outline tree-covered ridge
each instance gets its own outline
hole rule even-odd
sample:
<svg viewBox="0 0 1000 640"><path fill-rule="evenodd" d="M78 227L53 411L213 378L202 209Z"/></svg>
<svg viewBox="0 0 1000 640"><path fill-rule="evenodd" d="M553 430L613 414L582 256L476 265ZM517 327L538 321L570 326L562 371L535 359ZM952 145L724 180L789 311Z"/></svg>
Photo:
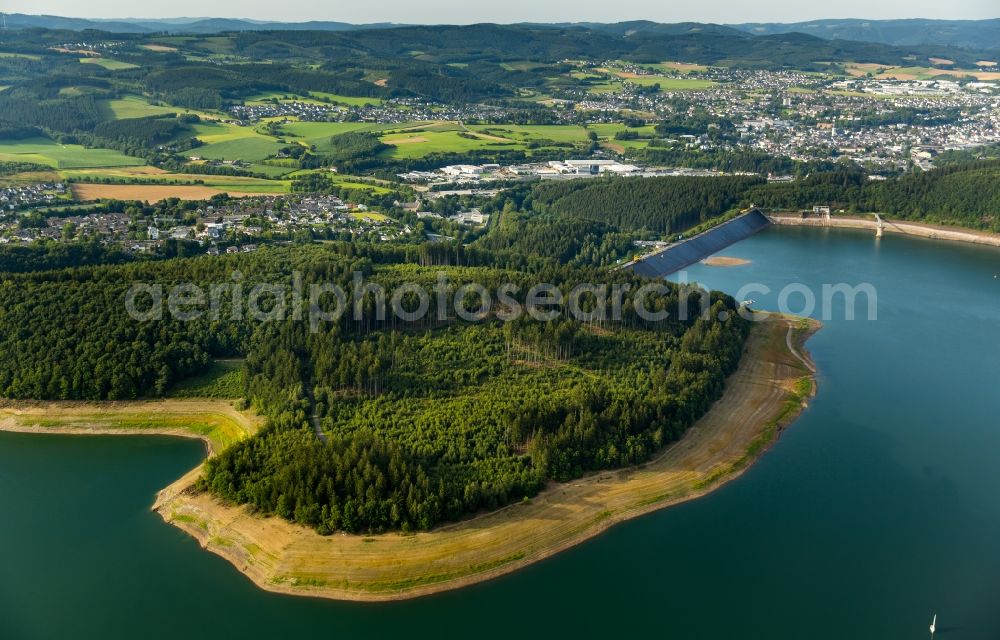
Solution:
<svg viewBox="0 0 1000 640"><path fill-rule="evenodd" d="M762 184L764 180L758 177L729 176L713 178L678 177L549 182L539 185L532 194L532 205L536 211L552 211L559 214L605 223L622 230L648 230L661 234L667 234L679 232L719 215L739 203L744 193L752 186Z"/></svg>
<svg viewBox="0 0 1000 640"><path fill-rule="evenodd" d="M812 175L802 181L782 184L771 184L748 190L744 199L767 208L791 210L826 204L853 213L876 212L899 218L958 225L1000 232L1000 161L993 159L951 164L925 172L911 173L890 180L872 181L861 171L843 171Z"/></svg>

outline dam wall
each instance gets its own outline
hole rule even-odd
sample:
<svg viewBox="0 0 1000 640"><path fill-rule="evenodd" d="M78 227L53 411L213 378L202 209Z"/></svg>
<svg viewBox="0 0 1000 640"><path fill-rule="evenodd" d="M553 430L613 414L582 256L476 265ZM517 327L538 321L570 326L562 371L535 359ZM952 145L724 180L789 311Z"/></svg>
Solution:
<svg viewBox="0 0 1000 640"><path fill-rule="evenodd" d="M754 209L704 232L626 264L622 268L630 268L638 275L649 277L664 277L686 267L698 262L727 247L748 237L769 226L772 222L760 210Z"/></svg>

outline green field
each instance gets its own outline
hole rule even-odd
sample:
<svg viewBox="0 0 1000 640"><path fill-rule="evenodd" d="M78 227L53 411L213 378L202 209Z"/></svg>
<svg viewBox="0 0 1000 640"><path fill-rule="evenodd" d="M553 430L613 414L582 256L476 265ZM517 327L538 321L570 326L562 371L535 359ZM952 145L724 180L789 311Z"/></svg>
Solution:
<svg viewBox="0 0 1000 640"><path fill-rule="evenodd" d="M471 126L470 130L498 137L525 142L545 140L564 143L582 143L587 141L588 130L578 125L515 125L504 124L500 125L481 125Z"/></svg>
<svg viewBox="0 0 1000 640"><path fill-rule="evenodd" d="M651 64L646 64L640 65L646 68L661 72L668 72L675 71L689 74L694 73L707 71L709 67L705 65L690 63L666 61L661 63Z"/></svg>
<svg viewBox="0 0 1000 640"><path fill-rule="evenodd" d="M182 185L197 184L207 187L225 190L254 193L288 193L291 182L287 180L271 180L253 177L182 173L154 173L155 169L148 167L138 169L132 168L68 169L60 170L58 175L63 179L89 183L106 180L121 184L163 185L178 184Z"/></svg>
<svg viewBox="0 0 1000 640"><path fill-rule="evenodd" d="M377 194L387 194L393 191L386 187L353 181L351 176L332 175L332 180L336 185L342 188L352 190L367 190ZM383 217L378 219L384 219L384 215Z"/></svg>
<svg viewBox="0 0 1000 640"><path fill-rule="evenodd" d="M217 117L217 114L201 111L165 105L154 105L145 99L137 96L127 96L121 99L110 100L106 103L111 112L116 119L126 119L162 115L170 113L187 114L193 114L205 117Z"/></svg>
<svg viewBox="0 0 1000 640"><path fill-rule="evenodd" d="M386 154L390 157L402 159L420 158L435 153L459 153L485 149L514 149L522 147L520 143L510 140L495 140L488 136L478 135L474 132L475 139L460 136L460 130L442 130L427 129L401 133L392 133L382 137L383 142L394 147Z"/></svg>
<svg viewBox="0 0 1000 640"><path fill-rule="evenodd" d="M629 82L646 86L654 84L660 84L661 90L670 91L695 90L701 90L713 87L717 84L714 81L701 79L691 78L656 77L644 76L640 78L629 79Z"/></svg>
<svg viewBox="0 0 1000 640"><path fill-rule="evenodd" d="M322 98L326 98L332 102L342 103L351 106L357 106L376 105L380 104L384 101L380 98L366 97L359 97L347 96L323 92L312 91L311 96Z"/></svg>
<svg viewBox="0 0 1000 640"><path fill-rule="evenodd" d="M80 59L80 62L86 64L95 64L112 71L124 70L138 68L138 66L133 64L106 58L85 57Z"/></svg>
<svg viewBox="0 0 1000 640"><path fill-rule="evenodd" d="M33 60L39 60L42 58L37 55L20 53L14 52L0 52L0 58L23 58Z"/></svg>
<svg viewBox="0 0 1000 640"><path fill-rule="evenodd" d="M357 220L367 221L382 222L389 220L388 216L379 213L371 212L355 212L351 213L351 217Z"/></svg>
<svg viewBox="0 0 1000 640"><path fill-rule="evenodd" d="M623 88L623 82L644 87L650 87L658 84L663 91L674 91L703 90L716 85L715 81L693 78L681 78L651 75L645 75L634 77L620 78L620 82L611 80L599 84L591 85L587 91L595 94L620 92Z"/></svg>
<svg viewBox="0 0 1000 640"><path fill-rule="evenodd" d="M106 149L92 149L77 145L62 145L43 137L17 141L0 142L0 161L28 162L48 166L59 169L135 166L147 164L143 159L126 156L117 151Z"/></svg>
<svg viewBox="0 0 1000 640"><path fill-rule="evenodd" d="M192 150L191 155L208 159L229 160L242 160L250 162L262 160L277 153L284 146L273 138L259 134L251 128L213 122L194 125L197 138L203 141L205 145Z"/></svg>
<svg viewBox="0 0 1000 640"><path fill-rule="evenodd" d="M503 62L499 65L505 69L511 71L529 71L538 68L547 68L551 66L549 64L533 61L526 60L522 61L511 61Z"/></svg>
<svg viewBox="0 0 1000 640"><path fill-rule="evenodd" d="M613 138L616 133L623 131L632 131L637 133L641 136L648 137L655 135L655 125L647 125L636 128L631 128L627 127L623 124L613 123L608 124L595 124L589 125L589 130L595 131L600 138Z"/></svg>
<svg viewBox="0 0 1000 640"><path fill-rule="evenodd" d="M250 164L250 171L254 173L263 175L269 178L277 178L285 176L297 170L297 167L293 166L279 166L257 163Z"/></svg>
<svg viewBox="0 0 1000 640"><path fill-rule="evenodd" d="M316 147L320 151L331 151L330 139L332 136L355 131L380 131L396 127L403 127L407 125L391 125L356 122L293 122L282 126L282 131L289 136L285 139L289 142L297 142Z"/></svg>
<svg viewBox="0 0 1000 640"><path fill-rule="evenodd" d="M290 92L270 91L256 94L246 97L243 101L248 105L254 105L269 104L275 100L282 102L299 102L313 104L325 104L315 97L298 94ZM332 94L323 94L326 95L334 95Z"/></svg>
<svg viewBox="0 0 1000 640"><path fill-rule="evenodd" d="M655 137L655 126L651 125L635 128L629 128L621 124L594 124L589 126L589 129L596 132L601 142L605 143L613 148L632 149L644 148L649 144L649 139ZM630 140L619 140L615 139L615 134L622 131L629 131L637 133L641 138Z"/></svg>

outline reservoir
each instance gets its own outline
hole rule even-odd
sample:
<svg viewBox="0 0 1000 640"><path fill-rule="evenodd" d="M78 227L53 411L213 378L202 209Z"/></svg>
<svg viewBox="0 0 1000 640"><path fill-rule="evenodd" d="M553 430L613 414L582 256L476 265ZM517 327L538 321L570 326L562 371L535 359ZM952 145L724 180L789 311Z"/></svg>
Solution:
<svg viewBox="0 0 1000 640"><path fill-rule="evenodd" d="M410 638L596 638L885 640L926 638L932 615L938 614L938 636L947 640L1000 639L1000 369L1000 249L895 236L876 240L870 232L774 226L726 249L724 255L751 261L738 267L689 266L687 278L733 294L750 281L769 287L772 293L752 293L757 308L776 309L781 288L796 282L819 294L823 284L871 284L877 294L877 320L860 307L855 320L845 320L842 297L837 297L823 328L807 345L819 369L819 390L810 407L747 473L707 497L624 523L591 541L498 580L431 597L395 603L357 604L281 596L259 590L224 560L201 550L196 542L149 511L156 492L196 465L204 454L201 443L168 438L43 436L0 433L0 639L187 639L310 637L339 639ZM801 296L791 296L792 311L801 307Z"/></svg>

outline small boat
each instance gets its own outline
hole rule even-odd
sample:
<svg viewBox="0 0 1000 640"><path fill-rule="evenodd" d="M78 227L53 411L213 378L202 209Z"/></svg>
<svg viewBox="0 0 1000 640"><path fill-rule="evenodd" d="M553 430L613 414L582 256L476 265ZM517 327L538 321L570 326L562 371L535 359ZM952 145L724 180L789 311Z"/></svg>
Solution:
<svg viewBox="0 0 1000 640"><path fill-rule="evenodd" d="M930 629L931 637L933 638L936 631L936 621L937 617L935 613L932 621L929 628Z"/></svg>

